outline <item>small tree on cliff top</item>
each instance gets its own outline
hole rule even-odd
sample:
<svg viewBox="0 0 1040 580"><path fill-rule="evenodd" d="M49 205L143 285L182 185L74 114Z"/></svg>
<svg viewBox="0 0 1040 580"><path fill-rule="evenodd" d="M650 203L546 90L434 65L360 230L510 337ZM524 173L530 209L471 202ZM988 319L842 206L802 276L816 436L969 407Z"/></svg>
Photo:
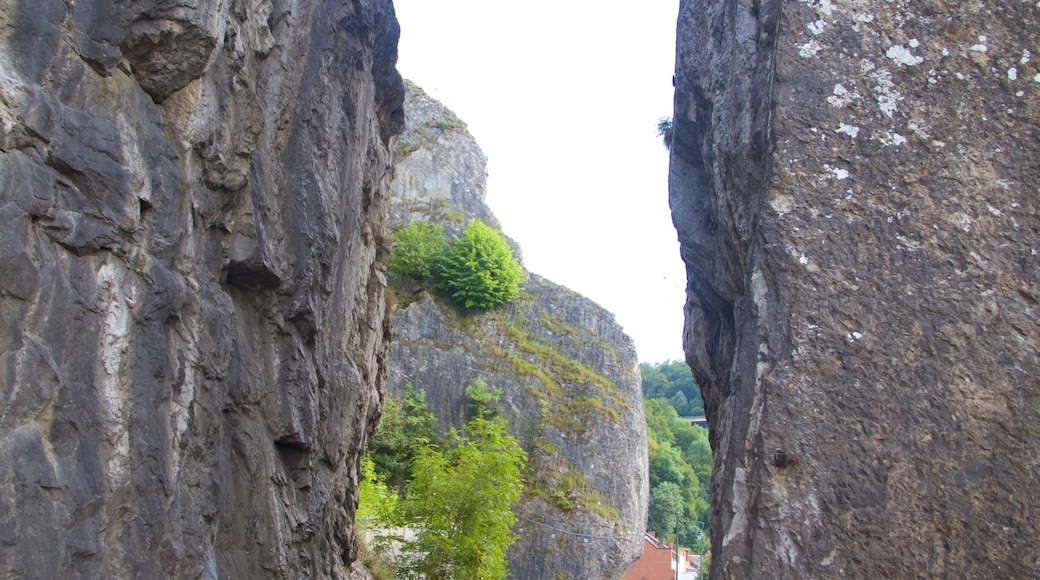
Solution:
<svg viewBox="0 0 1040 580"><path fill-rule="evenodd" d="M434 224L423 222L413 222L402 228L396 234L396 243L389 256L388 267L390 271L422 280L429 278L435 265L447 250L449 245L441 224Z"/></svg>
<svg viewBox="0 0 1040 580"><path fill-rule="evenodd" d="M465 229L462 236L453 243L451 248L438 263L436 269L438 277L435 287L452 301L466 308L488 310L515 299L519 293L519 286L523 276L522 268L513 256L510 248L496 232L479 220L472 220Z"/></svg>

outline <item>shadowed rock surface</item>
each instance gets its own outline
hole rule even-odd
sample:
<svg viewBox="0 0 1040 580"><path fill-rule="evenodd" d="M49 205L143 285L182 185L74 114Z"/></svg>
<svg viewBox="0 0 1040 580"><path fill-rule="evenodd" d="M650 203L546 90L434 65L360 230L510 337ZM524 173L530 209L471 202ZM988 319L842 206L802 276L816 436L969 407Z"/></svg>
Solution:
<svg viewBox="0 0 1040 580"><path fill-rule="evenodd" d="M1039 6L1034 2L727 1L683 0L678 26L674 131L670 172L671 206L689 276L685 349L705 400L716 457L711 537L714 578L935 578L1036 577L1040 570L1040 460L1040 220L1036 192L1040 176Z"/></svg>
<svg viewBox="0 0 1040 580"><path fill-rule="evenodd" d="M507 553L512 578L617 578L640 554L646 518L648 485L645 423L635 347L610 313L577 293L529 273L518 300L490 313L461 312L406 280L391 282L398 300L392 315L395 333L390 359L389 389L400 397L409 383L421 390L443 426L462 426L467 419L464 389L480 378L492 389L501 389L502 414L529 454L528 488L517 507L518 518L514 530L520 538ZM485 157L458 117L411 85L405 102L409 125L397 144L398 159L390 211L394 227L421 219L445 224L445 231L457 234L471 218L499 227L484 200L486 189Z"/></svg>
<svg viewBox="0 0 1040 580"><path fill-rule="evenodd" d="M390 137L403 128L403 86L395 68L398 26L389 0L342 2L243 0L218 1L2 0L0 9L0 367L0 576L52 578L344 577L356 553L352 520L356 497L356 461L378 414L389 346L383 275L384 197L391 175Z"/></svg>

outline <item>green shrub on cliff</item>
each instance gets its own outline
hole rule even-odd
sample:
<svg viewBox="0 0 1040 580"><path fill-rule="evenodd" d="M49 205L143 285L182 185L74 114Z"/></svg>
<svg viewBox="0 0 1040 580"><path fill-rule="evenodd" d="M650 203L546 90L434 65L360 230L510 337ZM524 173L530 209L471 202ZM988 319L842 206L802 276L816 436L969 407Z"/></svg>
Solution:
<svg viewBox="0 0 1040 580"><path fill-rule="evenodd" d="M396 234L396 244L391 251L388 261L388 267L391 272L413 277L419 280L424 280L430 277L432 270L450 246L444 234L442 225L423 222L413 222L402 228Z"/></svg>
<svg viewBox="0 0 1040 580"><path fill-rule="evenodd" d="M496 232L479 220L472 220L465 229L461 238L455 240L450 249L438 263L435 268L437 276L435 287L453 302L465 308L488 310L515 299L519 293L519 286L523 276L522 268L513 256L510 248Z"/></svg>

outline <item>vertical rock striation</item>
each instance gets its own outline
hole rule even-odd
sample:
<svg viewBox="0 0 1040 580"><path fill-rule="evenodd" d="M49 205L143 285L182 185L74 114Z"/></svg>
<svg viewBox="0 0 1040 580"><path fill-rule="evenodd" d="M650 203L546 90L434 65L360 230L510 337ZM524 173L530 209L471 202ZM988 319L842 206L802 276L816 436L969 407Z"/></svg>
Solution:
<svg viewBox="0 0 1040 580"><path fill-rule="evenodd" d="M389 333L384 298L384 197L391 176L390 138L403 127L403 86L395 68L398 28L390 0L325 1L213 0L123 2L119 0L1 0L0 13L0 321L0 577L343 577L356 554L351 513L356 502L356 460L380 410Z"/></svg>
<svg viewBox="0 0 1040 580"><path fill-rule="evenodd" d="M490 313L463 313L405 280L391 284L398 298L393 314L395 333L390 359L389 389L401 396L409 383L423 392L442 425L460 427L467 421L465 388L481 378L491 388L501 390L501 405L510 429L528 451L527 490L519 502L514 530L519 539L507 552L510 575L515 578L618 578L640 554L647 510L648 476L645 421L634 345L610 313L577 293L529 273L518 300ZM472 218L498 226L484 200L486 189L485 157L458 117L411 85L407 97L408 127L396 146L399 156L389 211L395 226L422 219L445 224L446 231L457 232Z"/></svg>
<svg viewBox="0 0 1040 580"><path fill-rule="evenodd" d="M1040 217L1036 195L1040 172L1040 40L1040 6L1034 2L683 0L678 28L674 131L670 176L671 202L689 278L685 343L687 358L704 393L716 456L711 538L714 578L935 577L1035 577L1040 571L1040 459Z"/></svg>

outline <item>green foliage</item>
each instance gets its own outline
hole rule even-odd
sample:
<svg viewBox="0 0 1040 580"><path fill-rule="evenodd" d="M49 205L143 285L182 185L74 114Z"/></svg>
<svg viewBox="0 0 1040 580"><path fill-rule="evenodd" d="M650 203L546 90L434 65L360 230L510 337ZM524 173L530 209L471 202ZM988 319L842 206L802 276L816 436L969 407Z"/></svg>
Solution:
<svg viewBox="0 0 1040 580"><path fill-rule="evenodd" d="M391 398L387 399L377 432L369 441L366 450L373 463L374 472L378 480L395 490L403 490L412 470L412 465L420 449L424 447L438 442L438 430L436 418L428 409L423 393L415 390L409 383L405 395L400 401Z"/></svg>
<svg viewBox="0 0 1040 580"><path fill-rule="evenodd" d="M489 389L485 381L478 378L474 383L466 388L465 393L465 397L467 401L467 408L470 418L478 418L488 420L496 418L499 414L499 401L501 394L501 389Z"/></svg>
<svg viewBox="0 0 1040 580"><path fill-rule="evenodd" d="M413 222L399 230L396 234L396 244L391 251L388 262L388 267L391 272L413 277L421 280L429 278L435 265L439 262L449 247L448 241L444 234L442 225L423 222Z"/></svg>
<svg viewBox="0 0 1040 580"><path fill-rule="evenodd" d="M401 512L406 521L417 521L417 539L403 550L413 557L407 571L418 577L447 578L497 579L506 577L505 550L515 539L511 532L514 516L511 507L519 498L522 490L521 474L526 455L515 438L507 433L504 421L476 418L468 423L465 433L450 432L446 449L424 448L416 459L406 496L401 502Z"/></svg>
<svg viewBox="0 0 1040 580"><path fill-rule="evenodd" d="M647 425L650 475L650 502L648 516L648 529L656 530L662 538L674 538L675 519L680 508L682 513L680 533L685 544L699 547L704 543L700 531L707 528L710 497L710 479L713 459L705 430L680 418L666 399L643 400Z"/></svg>
<svg viewBox="0 0 1040 580"><path fill-rule="evenodd" d="M510 248L496 232L478 220L472 220L465 229L461 238L457 239L442 260L438 261L436 267L437 279L435 287L456 304L468 308L488 310L514 299L519 295L519 285L523 276L522 268L513 256Z"/></svg>
<svg viewBox="0 0 1040 580"><path fill-rule="evenodd" d="M360 522L375 521L389 521L395 516L398 495L390 490L385 483L377 479L373 460L369 454L364 454L362 458L361 467L361 477L358 488L359 502L356 518Z"/></svg>
<svg viewBox="0 0 1040 580"><path fill-rule="evenodd" d="M691 371L684 361L670 361L662 363L640 363L640 370L644 398L651 399L663 398L668 400L680 416L703 415L704 409L699 388L694 382Z"/></svg>
<svg viewBox="0 0 1040 580"><path fill-rule="evenodd" d="M517 439L510 435L496 408L501 391L489 389L482 380L466 388L475 416L461 433L451 429L442 443L436 439L437 421L427 408L424 395L408 386L405 397L399 401L388 398L378 434L370 439L362 467L357 517L372 530L384 530L384 535L370 532L362 553L368 565L382 570L380 577L505 579L505 550L515 539L510 530L514 522L512 506L522 494L522 476L526 455ZM385 527L408 525L417 536L411 541L385 535ZM400 498L390 490L395 486L404 486Z"/></svg>
<svg viewBox="0 0 1040 580"><path fill-rule="evenodd" d="M455 129L460 126L458 122L452 120L446 119L440 119L432 121L430 125L435 128L443 131L447 131Z"/></svg>
<svg viewBox="0 0 1040 580"><path fill-rule="evenodd" d="M402 160L420 148L419 144L406 141L400 141L395 147L396 156L398 161Z"/></svg>
<svg viewBox="0 0 1040 580"><path fill-rule="evenodd" d="M656 486L652 486L649 494L648 523L653 521L653 528L663 538L665 534L673 538L677 519L681 511L685 510L683 490L675 483L667 481Z"/></svg>
<svg viewBox="0 0 1040 580"><path fill-rule="evenodd" d="M673 120L669 118L662 118L658 120L657 132L659 136L661 136L666 147L670 148L672 143L673 133Z"/></svg>

